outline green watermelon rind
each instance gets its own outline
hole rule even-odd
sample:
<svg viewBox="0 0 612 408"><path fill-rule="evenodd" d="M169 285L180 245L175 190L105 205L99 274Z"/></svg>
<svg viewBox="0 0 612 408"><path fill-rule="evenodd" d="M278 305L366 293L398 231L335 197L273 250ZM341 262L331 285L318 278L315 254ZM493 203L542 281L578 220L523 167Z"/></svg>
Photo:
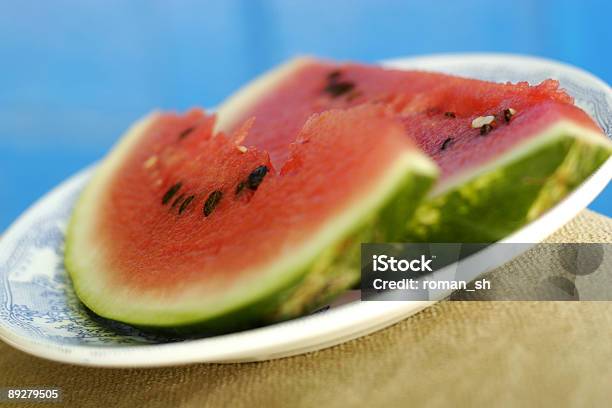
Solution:
<svg viewBox="0 0 612 408"><path fill-rule="evenodd" d="M438 173L436 166L423 154L415 150L399 154L389 165L373 188L348 204L347 209L331 220L303 245L290 254L282 254L271 264L261 265L251 273L244 275L257 277L216 296L203 298L195 286L185 290L185 297L164 302L163 293L139 293L135 290L104 279L105 270L95 270L98 249L77 238L89 234L96 218L95 209L105 186L139 137L154 118L154 114L133 126L98 168L77 202L67 229L65 249L65 265L79 299L94 312L103 317L135 325L162 328L209 329L215 331L223 331L286 319L308 312L329 298L355 283L359 276L359 257L355 255L355 250L366 236L382 240L393 240L393 234L399 234L398 225L402 225L411 215L433 185ZM333 278L314 279L315 274L335 273ZM344 274L338 274L339 266L350 265ZM321 286L320 281L329 281Z"/></svg>
<svg viewBox="0 0 612 408"><path fill-rule="evenodd" d="M472 172L468 171L434 188L427 199L423 201L412 219L407 225L404 240L424 242L495 242L509 235L537 218L564 198L602 165L612 154L612 142L601 134L572 121L564 119L550 124L536 135L516 147L509 152Z"/></svg>
<svg viewBox="0 0 612 408"><path fill-rule="evenodd" d="M359 282L361 273L360 256L362 242L395 242L403 231L399 228L404 224L397 220L409 218L421 201L416 197L425 197L436 180L430 173L414 172L404 178L399 187L385 201L381 209L363 217L362 222L357 224L339 240L321 251L312 259L295 270L290 281L253 303L246 303L224 314L198 322L161 329L179 334L197 332L221 333L256 327L286 320L313 312ZM161 328L147 325L147 329L158 330ZM419 162L422 157L415 157Z"/></svg>

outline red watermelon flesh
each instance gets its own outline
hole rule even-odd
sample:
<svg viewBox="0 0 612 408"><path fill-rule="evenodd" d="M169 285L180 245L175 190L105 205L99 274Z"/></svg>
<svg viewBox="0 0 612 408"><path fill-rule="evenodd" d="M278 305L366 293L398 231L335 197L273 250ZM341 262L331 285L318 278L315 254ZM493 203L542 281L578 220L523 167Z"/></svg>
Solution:
<svg viewBox="0 0 612 408"><path fill-rule="evenodd" d="M477 167L490 160L494 160L507 151L538 134L554 123L567 120L577 123L596 132L600 132L599 128L585 112L569 104L546 100L530 105L534 101L530 100L523 103L518 102L512 103L504 102L493 109L483 110L481 116L496 115L496 119L489 134L481 136L481 129L470 127L471 120L441 119L439 115L411 113L401 115L406 128L418 141L420 147L434 160L441 170L442 182L459 172ZM517 113L511 117L510 122L504 121L502 106L516 106Z"/></svg>
<svg viewBox="0 0 612 408"><path fill-rule="evenodd" d="M285 161L288 153L285 147L310 115L330 108L343 108L370 102L379 102L389 105L406 124L407 133L441 166L443 179L470 166L476 166L514 145L523 138L534 135L534 127L545 126L554 120L568 118L595 130L599 129L584 112L572 105L573 99L559 88L557 81L547 80L536 86L530 86L525 82L514 84L501 84L430 72L397 70L350 63L342 64L305 58L293 61L273 73L274 80L268 82L268 88L263 92L247 88L220 106L218 127L229 132L249 118L255 118L244 144L261 147L270 153L272 163L279 165ZM485 138L480 136L480 129L471 128L472 119L496 114L495 131ZM504 111L510 107L518 113L512 118L512 126L506 126ZM448 138L452 139L445 147L454 144L456 148L442 150L441 147ZM539 118L537 124L533 123L534 118ZM545 113L546 119L540 118Z"/></svg>
<svg viewBox="0 0 612 408"><path fill-rule="evenodd" d="M258 319L287 318L318 305L311 301L324 290L326 265L342 257L349 247L358 248L360 240L351 241L354 234L365 231L393 241L384 228L406 220L393 217L408 215L432 183L436 169L403 133L402 127L380 108L361 107L345 111L331 111L311 116L287 147L288 160L276 168L270 164L267 153L257 148L246 149L232 141L244 137L245 128L240 128L230 137L213 133L214 118L196 109L184 115L168 113L152 115L133 129L103 162L79 200L69 226L66 247L66 265L81 300L99 315L129 323L157 326L178 326L209 321L241 310L246 319L265 301L267 310L255 314ZM279 312L278 298L288 303L312 269L318 276L307 284L315 287L314 294L307 296L300 292L299 306L295 312ZM355 282L358 272L356 268L340 285L339 290ZM232 326L232 318L225 318L222 326Z"/></svg>
<svg viewBox="0 0 612 408"><path fill-rule="evenodd" d="M310 114L332 108L345 108L367 104L383 106L404 125L405 133L439 165L441 174L436 187L406 229L405 240L441 242L490 242L499 240L538 216L560 200L592 173L611 155L612 144L588 115L573 104L572 98L560 88L558 82L550 79L532 87L526 82L501 84L437 73L397 70L351 63L339 63L303 58L292 61L249 84L220 106L217 128L231 131L248 118L253 122L244 144L267 149L273 165L281 165L287 158L286 144Z"/></svg>
<svg viewBox="0 0 612 408"><path fill-rule="evenodd" d="M347 120L337 121L331 112L312 118L300 133L297 142L288 147L289 159L277 172L269 163L266 153L253 148L243 152L223 134L213 137L210 118L195 110L185 116L167 115L159 117L134 149L134 154L118 171L124 174L108 187L107 193L112 198L103 202L97 230L111 253L109 270L116 271L123 284L167 288L176 280L186 284L201 280L203 269L212 279L225 278L219 283L226 285L249 271L249 266L274 257L285 246L287 251L315 232L326 220L342 211L346 201L352 201L368 190L386 167L377 163L387 160L393 161L412 146L410 140L400 138L397 126L364 112L370 119L356 131L350 122L361 119L357 114L347 115ZM255 192L246 186L249 174L262 165L270 169ZM178 183L182 185L165 204L156 206L146 212L133 204L139 200L158 202ZM206 199L215 191L221 191L221 198L208 216L202 216ZM147 263L126 264L127 260L138 259L143 254L156 264L154 269ZM177 135L192 127L192 133L180 141L181 149L176 149ZM366 143L377 134L386 134L390 136L375 143ZM150 166L145 165L152 156L159 158ZM131 220L139 219L139 227L135 229ZM185 208L185 200L193 196Z"/></svg>

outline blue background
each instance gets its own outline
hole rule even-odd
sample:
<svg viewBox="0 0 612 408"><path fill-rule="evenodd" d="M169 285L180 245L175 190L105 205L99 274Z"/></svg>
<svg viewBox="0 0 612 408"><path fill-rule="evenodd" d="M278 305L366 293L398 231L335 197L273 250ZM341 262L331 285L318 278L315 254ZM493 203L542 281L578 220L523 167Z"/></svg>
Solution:
<svg viewBox="0 0 612 408"><path fill-rule="evenodd" d="M0 8L0 232L36 199L66 177L102 156L129 124L155 107L182 110L194 105L213 106L250 78L291 56L302 53L371 62L386 58L438 52L489 51L531 54L562 60L586 69L609 83L612 79L611 28L612 2L534 1L330 1L259 1L255 0L214 2L176 1L60 1L4 2ZM590 207L612 216L612 189L610 185Z"/></svg>

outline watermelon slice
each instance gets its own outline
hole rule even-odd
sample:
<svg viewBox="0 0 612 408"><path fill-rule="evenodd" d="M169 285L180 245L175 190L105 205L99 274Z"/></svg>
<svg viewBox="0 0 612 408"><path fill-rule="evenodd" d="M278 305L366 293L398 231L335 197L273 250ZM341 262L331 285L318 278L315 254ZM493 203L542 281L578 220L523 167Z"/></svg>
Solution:
<svg viewBox="0 0 612 408"><path fill-rule="evenodd" d="M406 131L441 169L441 176L435 188L405 228L404 240L432 242L495 242L537 217L560 200L599 167L612 153L611 143L587 114L574 105L572 98L560 89L556 81L548 80L532 87L526 83L500 84L434 73L385 69L381 67L298 58L256 80L228 99L220 108L217 129L231 132L246 119L255 118L245 142L267 150L274 165L280 166L288 159L284 147L311 114L333 108L347 108L368 103L383 105L404 124Z"/></svg>
<svg viewBox="0 0 612 408"><path fill-rule="evenodd" d="M287 158L281 166L272 164L266 151L239 144L248 134L249 121L228 136L213 132L214 118L194 109L185 115L154 113L134 126L103 161L76 204L67 232L65 263L79 298L98 315L132 324L160 328L177 327L225 331L289 318L309 311L356 282L359 277L359 250L361 242L395 240L402 231L396 227L406 221L433 182L438 169L404 134L401 124L387 117L383 108L363 106L349 110L333 110L310 117L285 146Z"/></svg>

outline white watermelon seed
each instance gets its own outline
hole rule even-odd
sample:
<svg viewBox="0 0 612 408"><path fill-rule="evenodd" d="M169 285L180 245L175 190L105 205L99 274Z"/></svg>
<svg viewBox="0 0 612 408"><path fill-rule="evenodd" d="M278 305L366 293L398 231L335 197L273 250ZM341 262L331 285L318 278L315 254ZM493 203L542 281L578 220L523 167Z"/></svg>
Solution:
<svg viewBox="0 0 612 408"><path fill-rule="evenodd" d="M485 125L489 125L495 120L495 116L491 115L487 116L482 116L475 118L472 122L471 126L476 129L481 128Z"/></svg>
<svg viewBox="0 0 612 408"><path fill-rule="evenodd" d="M150 168L154 165L155 165L158 159L156 155L154 155L150 157L143 163L144 168Z"/></svg>

